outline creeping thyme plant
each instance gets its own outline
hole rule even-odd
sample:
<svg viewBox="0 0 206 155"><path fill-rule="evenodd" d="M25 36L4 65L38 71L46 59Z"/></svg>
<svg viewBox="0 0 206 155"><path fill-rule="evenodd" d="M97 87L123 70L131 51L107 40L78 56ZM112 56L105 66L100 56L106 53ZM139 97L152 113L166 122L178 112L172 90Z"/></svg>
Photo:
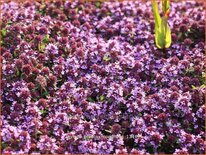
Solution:
<svg viewBox="0 0 206 155"><path fill-rule="evenodd" d="M162 0L162 16L158 12L158 6L156 1L152 0L153 10L150 1L135 0L127 1L98 2L62 0L42 1L37 0L20 3L13 1L1 1L1 40L2 64L1 97L2 101L0 122L1 126L1 154L204 154L205 150L205 85L204 74L205 66L204 62L205 58L204 52L205 40L205 15L203 3L192 1L173 2L170 9L168 0ZM152 32L155 28L155 38Z"/></svg>

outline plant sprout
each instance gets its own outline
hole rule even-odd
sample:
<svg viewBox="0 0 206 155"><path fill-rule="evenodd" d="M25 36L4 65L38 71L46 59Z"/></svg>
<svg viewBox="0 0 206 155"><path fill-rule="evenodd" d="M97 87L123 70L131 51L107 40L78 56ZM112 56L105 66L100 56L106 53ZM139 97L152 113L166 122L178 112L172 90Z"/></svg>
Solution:
<svg viewBox="0 0 206 155"><path fill-rule="evenodd" d="M171 33L170 28L167 21L168 19L169 14L170 10L170 0L161 0L162 8L163 17L160 16L158 8L158 2L157 4L156 0L152 0L152 8L154 16L155 24L155 40L156 46L160 49L164 49L170 47L171 43Z"/></svg>

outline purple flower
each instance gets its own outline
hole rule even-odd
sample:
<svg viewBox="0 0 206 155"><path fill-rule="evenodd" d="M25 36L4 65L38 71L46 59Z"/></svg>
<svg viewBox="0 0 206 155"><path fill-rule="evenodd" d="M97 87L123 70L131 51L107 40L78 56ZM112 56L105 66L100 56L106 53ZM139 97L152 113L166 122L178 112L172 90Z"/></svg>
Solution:
<svg viewBox="0 0 206 155"><path fill-rule="evenodd" d="M114 124L112 127L111 132L114 134L118 134L120 132L121 128L122 127L118 124Z"/></svg>
<svg viewBox="0 0 206 155"><path fill-rule="evenodd" d="M187 149L185 148L181 148L183 149L176 149L174 153L175 154L189 154Z"/></svg>
<svg viewBox="0 0 206 155"><path fill-rule="evenodd" d="M26 66L25 64L22 68L22 72L26 74L27 75L29 75L31 73L32 69L32 68L28 63Z"/></svg>
<svg viewBox="0 0 206 155"><path fill-rule="evenodd" d="M54 153L57 148L57 145L55 143L55 139L51 138L46 135L42 135L41 137L40 135L40 139L38 143L37 144L37 148L43 153Z"/></svg>
<svg viewBox="0 0 206 155"><path fill-rule="evenodd" d="M9 52L5 52L3 55L4 59L8 60L12 59L12 54Z"/></svg>
<svg viewBox="0 0 206 155"><path fill-rule="evenodd" d="M192 44L192 40L188 38L184 40L184 43L187 45L191 45Z"/></svg>
<svg viewBox="0 0 206 155"><path fill-rule="evenodd" d="M41 88L45 89L47 85L47 81L45 77L40 75L38 75L36 79L36 81L41 87Z"/></svg>
<svg viewBox="0 0 206 155"><path fill-rule="evenodd" d="M38 32L43 35L44 33L44 35L48 33L48 32L47 28L43 27L39 28Z"/></svg>
<svg viewBox="0 0 206 155"><path fill-rule="evenodd" d="M47 75L48 76L50 72L49 68L48 67L44 67L43 69L42 67L41 74L43 75Z"/></svg>
<svg viewBox="0 0 206 155"><path fill-rule="evenodd" d="M46 47L45 49L48 55L57 55L59 53L58 50L57 46L53 44L49 43Z"/></svg>

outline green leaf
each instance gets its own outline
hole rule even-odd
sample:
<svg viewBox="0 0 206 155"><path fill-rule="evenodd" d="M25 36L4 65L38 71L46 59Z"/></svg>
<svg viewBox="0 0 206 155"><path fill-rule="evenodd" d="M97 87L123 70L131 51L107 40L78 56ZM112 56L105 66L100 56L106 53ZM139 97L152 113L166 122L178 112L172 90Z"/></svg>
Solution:
<svg viewBox="0 0 206 155"><path fill-rule="evenodd" d="M162 9L163 13L165 13L169 11L170 7L170 0L162 0Z"/></svg>
<svg viewBox="0 0 206 155"><path fill-rule="evenodd" d="M201 89L205 87L205 84L202 85L198 87L197 87L193 85L191 85L191 86L193 90L196 89Z"/></svg>
<svg viewBox="0 0 206 155"><path fill-rule="evenodd" d="M192 67L190 67L187 69L186 70L187 73L193 73L194 71L194 67L190 66Z"/></svg>
<svg viewBox="0 0 206 155"><path fill-rule="evenodd" d="M75 10L77 13L79 10L78 6Z"/></svg>
<svg viewBox="0 0 206 155"><path fill-rule="evenodd" d="M2 149L3 149L9 146L7 143L3 142L1 142L1 145Z"/></svg>
<svg viewBox="0 0 206 155"><path fill-rule="evenodd" d="M49 95L49 92L45 90L42 95L46 97L47 96Z"/></svg>
<svg viewBox="0 0 206 155"><path fill-rule="evenodd" d="M170 47L171 43L171 31L169 26L167 22L167 16L165 16L161 18L158 10L158 5L156 1L157 0L152 0L152 8L154 16L155 22L155 40L156 46L160 49L166 48ZM164 0L164 6L162 7L166 7L163 10L165 9L167 13L169 10L169 2L168 0Z"/></svg>
<svg viewBox="0 0 206 155"><path fill-rule="evenodd" d="M188 128L188 131L191 132L194 130L192 128Z"/></svg>
<svg viewBox="0 0 206 155"><path fill-rule="evenodd" d="M10 25L14 22L10 21L6 23L8 24L6 25Z"/></svg>
<svg viewBox="0 0 206 155"><path fill-rule="evenodd" d="M95 5L98 9L99 8L101 7L101 3L100 2L96 2Z"/></svg>
<svg viewBox="0 0 206 155"><path fill-rule="evenodd" d="M48 43L49 41L49 35L45 35L42 41L44 43Z"/></svg>
<svg viewBox="0 0 206 155"><path fill-rule="evenodd" d="M40 114L45 116L46 115L47 115L49 111L47 110L49 109L42 109L44 110L40 110Z"/></svg>
<svg viewBox="0 0 206 155"><path fill-rule="evenodd" d="M130 92L126 97L125 95L125 99L129 99L132 95Z"/></svg>
<svg viewBox="0 0 206 155"><path fill-rule="evenodd" d="M17 56L17 52L15 50L13 54L16 59Z"/></svg>
<svg viewBox="0 0 206 155"><path fill-rule="evenodd" d="M39 130L35 133L41 135L42 134L44 134Z"/></svg>
<svg viewBox="0 0 206 155"><path fill-rule="evenodd" d="M196 89L197 87L193 85L192 84L192 89Z"/></svg>
<svg viewBox="0 0 206 155"><path fill-rule="evenodd" d="M112 59L107 55L106 54L103 58L104 61L108 61Z"/></svg>
<svg viewBox="0 0 206 155"><path fill-rule="evenodd" d="M163 32L164 28L163 30L162 26L157 27L156 25L155 27L155 40L156 46L160 49L164 48L165 43L164 40L164 30Z"/></svg>
<svg viewBox="0 0 206 155"><path fill-rule="evenodd" d="M45 44L41 43L39 43L38 45L38 49L40 52L44 52L43 51L45 48Z"/></svg>
<svg viewBox="0 0 206 155"><path fill-rule="evenodd" d="M105 132L110 133L112 132L109 130L104 130Z"/></svg>
<svg viewBox="0 0 206 155"><path fill-rule="evenodd" d="M161 19L158 9L158 5L156 1L157 0L152 0L152 8L154 16L155 22L156 27L159 27L161 23Z"/></svg>
<svg viewBox="0 0 206 155"><path fill-rule="evenodd" d="M84 140L88 140L92 139L92 136L84 136Z"/></svg>
<svg viewBox="0 0 206 155"><path fill-rule="evenodd" d="M16 73L16 75L19 76L20 74L20 72L17 68Z"/></svg>
<svg viewBox="0 0 206 155"><path fill-rule="evenodd" d="M165 41L165 48L169 48L171 44L172 41L171 36L171 31L169 26L167 22L166 24L167 25L166 28Z"/></svg>
<svg viewBox="0 0 206 155"><path fill-rule="evenodd" d="M41 43L39 43L38 46L38 50L41 51Z"/></svg>
<svg viewBox="0 0 206 155"><path fill-rule="evenodd" d="M2 37L5 37L7 33L7 31L4 27L1 31L2 35Z"/></svg>
<svg viewBox="0 0 206 155"><path fill-rule="evenodd" d="M113 14L111 12L107 12L106 14L107 16L111 16Z"/></svg>
<svg viewBox="0 0 206 155"><path fill-rule="evenodd" d="M105 96L103 95L101 95L99 99L100 101L104 101L105 100Z"/></svg>
<svg viewBox="0 0 206 155"><path fill-rule="evenodd" d="M95 102L95 100L91 97L90 96L87 100L90 102Z"/></svg>
<svg viewBox="0 0 206 155"><path fill-rule="evenodd" d="M45 114L47 111L43 109L44 110L40 110L41 115L42 114Z"/></svg>
<svg viewBox="0 0 206 155"><path fill-rule="evenodd" d="M156 1L157 0L152 0L152 8L154 16L155 24L155 42L157 47L161 49L164 47L164 40L163 23L158 10L158 5Z"/></svg>

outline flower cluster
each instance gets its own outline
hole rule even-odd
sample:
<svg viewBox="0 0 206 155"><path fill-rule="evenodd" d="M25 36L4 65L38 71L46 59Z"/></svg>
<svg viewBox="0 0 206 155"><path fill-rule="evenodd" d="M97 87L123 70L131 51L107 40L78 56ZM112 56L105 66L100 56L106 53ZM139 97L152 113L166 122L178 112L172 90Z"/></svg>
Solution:
<svg viewBox="0 0 206 155"><path fill-rule="evenodd" d="M99 2L65 1L57 0L50 2L27 2L21 3L5 2L1 5L2 23L1 59L3 64L2 71L3 75L1 83L2 89L1 135L2 139L2 153L13 154L29 154L33 153L44 154L68 154L72 153L119 154L125 153L144 154L164 153L171 154L203 154L205 150L205 100L204 96L205 88L204 74L205 66L204 61L205 23L204 4L196 2L171 2L171 16L169 22L172 33L172 46L163 52L157 49L154 43L154 25L151 7L151 2L129 1Z"/></svg>

